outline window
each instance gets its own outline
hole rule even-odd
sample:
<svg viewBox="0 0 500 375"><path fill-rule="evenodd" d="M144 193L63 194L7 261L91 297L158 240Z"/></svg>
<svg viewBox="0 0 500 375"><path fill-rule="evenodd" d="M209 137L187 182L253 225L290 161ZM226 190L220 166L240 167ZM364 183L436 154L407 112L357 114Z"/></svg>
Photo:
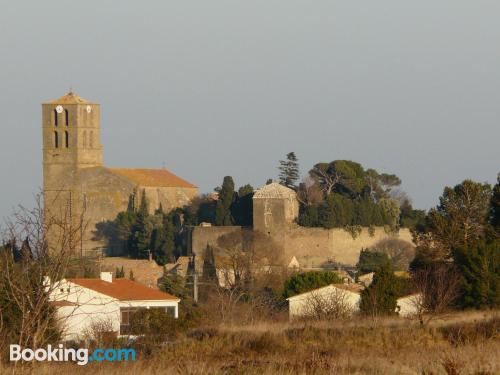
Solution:
<svg viewBox="0 0 500 375"><path fill-rule="evenodd" d="M58 133L56 130L54 133L54 147L57 148L59 147L59 144Z"/></svg>
<svg viewBox="0 0 500 375"><path fill-rule="evenodd" d="M53 110L54 120L54 125L57 126L58 126L58 114L56 109Z"/></svg>
<svg viewBox="0 0 500 375"><path fill-rule="evenodd" d="M90 131L89 136L89 147L92 148L93 148L93 131Z"/></svg>
<svg viewBox="0 0 500 375"><path fill-rule="evenodd" d="M87 133L85 130L83 133L83 140L82 144L83 148L87 148Z"/></svg>
<svg viewBox="0 0 500 375"><path fill-rule="evenodd" d="M68 148L69 148L69 135L68 131L65 131L65 147Z"/></svg>
<svg viewBox="0 0 500 375"><path fill-rule="evenodd" d="M65 125L68 126L69 124L69 114L67 109L65 109Z"/></svg>
<svg viewBox="0 0 500 375"><path fill-rule="evenodd" d="M175 310L176 310L175 306L168 306L167 308L166 306L166 311L167 315L168 315L175 318Z"/></svg>

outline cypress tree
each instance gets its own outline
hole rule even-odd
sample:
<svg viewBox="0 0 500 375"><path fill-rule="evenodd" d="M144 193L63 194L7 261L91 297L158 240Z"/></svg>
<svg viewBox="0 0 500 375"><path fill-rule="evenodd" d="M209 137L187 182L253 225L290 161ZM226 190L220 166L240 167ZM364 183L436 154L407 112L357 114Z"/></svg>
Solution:
<svg viewBox="0 0 500 375"><path fill-rule="evenodd" d="M220 226L229 226L234 224L234 220L231 213L231 207L236 197L234 189L234 182L231 176L225 176L223 182L222 186L219 192L219 198L217 202L216 208L215 219L215 225Z"/></svg>

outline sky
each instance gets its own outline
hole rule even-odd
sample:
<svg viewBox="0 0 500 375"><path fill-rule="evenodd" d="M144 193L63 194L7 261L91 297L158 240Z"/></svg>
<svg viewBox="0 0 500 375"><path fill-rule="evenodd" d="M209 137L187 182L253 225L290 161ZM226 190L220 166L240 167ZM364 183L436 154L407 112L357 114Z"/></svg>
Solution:
<svg viewBox="0 0 500 375"><path fill-rule="evenodd" d="M500 168L500 2L496 0L381 0L377 1L215 0L172 1L168 0L129 1L89 0L84 2L0 0L0 217L6 217L18 203L29 206L42 185L41 103L64 95L70 88L81 97L101 104L101 138L106 166L159 168L163 166L208 192L221 183L224 175L232 175L237 186L249 183L258 188L269 178L276 178L278 161L292 150L298 156L303 177L315 163L349 158L377 171L398 174L415 207L426 209L436 205L445 185L452 186L467 178L494 183Z"/></svg>

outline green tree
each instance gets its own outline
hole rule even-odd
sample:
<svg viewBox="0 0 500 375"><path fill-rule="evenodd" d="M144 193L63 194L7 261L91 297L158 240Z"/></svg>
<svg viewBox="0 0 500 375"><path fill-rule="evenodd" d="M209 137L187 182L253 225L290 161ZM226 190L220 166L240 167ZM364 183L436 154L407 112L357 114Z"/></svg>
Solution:
<svg viewBox="0 0 500 375"><path fill-rule="evenodd" d="M236 199L234 188L234 182L231 176L225 176L223 182L222 186L219 191L219 198L217 202L215 214L215 225L220 226L229 226L234 224L234 220L231 213L231 207Z"/></svg>
<svg viewBox="0 0 500 375"><path fill-rule="evenodd" d="M296 184L299 178L299 167L298 160L294 152L289 152L286 156L286 160L280 160L279 164L280 164L278 168L280 172L279 177L280 184L281 184L290 188L294 189L298 188Z"/></svg>
<svg viewBox="0 0 500 375"><path fill-rule="evenodd" d="M360 253L359 260L356 266L357 270L360 275L372 272L376 272L384 268L391 267L392 263L387 254L381 252L371 251L368 249L362 249Z"/></svg>
<svg viewBox="0 0 500 375"><path fill-rule="evenodd" d="M334 272L320 271L313 271L311 272L306 272L297 274L292 276L285 281L283 293L283 297L286 298L312 290L325 286L338 283L342 283L342 280Z"/></svg>
<svg viewBox="0 0 500 375"><path fill-rule="evenodd" d="M148 229L148 220L149 216L148 209L148 203L146 195L144 190L143 190L140 204L136 220L132 228L131 236L129 242L129 248L132 255L137 258L147 258L149 254L150 237L150 233L151 233Z"/></svg>
<svg viewBox="0 0 500 375"><path fill-rule="evenodd" d="M235 201L233 205L231 210L234 221L236 225L245 226L252 226L253 222L253 196L254 190L252 186L248 184L240 187Z"/></svg>
<svg viewBox="0 0 500 375"><path fill-rule="evenodd" d="M466 180L452 188L446 187L440 199L440 203L437 207L430 210L426 218L424 227L414 234L414 241L417 246L416 258L412 265L412 269L416 269L419 265L423 265L433 262L446 261L451 259L453 249L464 248L469 248L476 242L483 238L487 232L489 223L490 203L492 193L490 185L479 183L470 180Z"/></svg>
<svg viewBox="0 0 500 375"><path fill-rule="evenodd" d="M394 314L397 304L397 299L399 294L398 285L400 284L395 276L391 267L389 266L384 266L375 273L373 280L369 287L363 290L361 294L360 311L364 314L373 316Z"/></svg>
<svg viewBox="0 0 500 375"><path fill-rule="evenodd" d="M500 240L489 241L483 240L467 248L458 248L453 251L453 257L460 270L463 277L463 291L461 299L461 303L464 307L487 308L494 308L500 306Z"/></svg>

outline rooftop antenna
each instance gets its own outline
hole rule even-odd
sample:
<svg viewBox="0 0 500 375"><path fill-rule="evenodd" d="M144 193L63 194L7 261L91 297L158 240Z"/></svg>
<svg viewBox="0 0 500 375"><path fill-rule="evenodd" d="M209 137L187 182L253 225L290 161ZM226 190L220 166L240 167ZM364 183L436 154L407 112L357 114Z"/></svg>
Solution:
<svg viewBox="0 0 500 375"><path fill-rule="evenodd" d="M73 94L72 87L72 85L70 85L69 88L69 93L70 95Z"/></svg>

